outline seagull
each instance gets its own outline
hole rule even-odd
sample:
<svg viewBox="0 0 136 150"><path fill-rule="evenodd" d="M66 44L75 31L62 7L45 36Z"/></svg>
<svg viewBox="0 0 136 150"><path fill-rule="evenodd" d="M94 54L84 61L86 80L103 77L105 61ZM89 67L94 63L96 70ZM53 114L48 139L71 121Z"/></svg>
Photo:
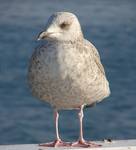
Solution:
<svg viewBox="0 0 136 150"><path fill-rule="evenodd" d="M109 83L106 77L103 65L102 65L99 54L97 50L93 44L84 38L80 24L77 18L73 13L67 12L55 12L49 19L43 31L38 34L38 40L46 40L45 43L36 48L30 60L28 72L28 81L33 95L39 99L50 104L54 111L54 116L56 132L56 140L49 143L41 144L41 146L58 147L64 146L83 147L93 147L100 146L90 141L86 141L83 136L83 108L94 104L101 101L110 95ZM67 110L77 109L79 111L78 114L80 127L79 138L76 142L66 142L62 140L59 134L58 124L59 114L59 110Z"/></svg>

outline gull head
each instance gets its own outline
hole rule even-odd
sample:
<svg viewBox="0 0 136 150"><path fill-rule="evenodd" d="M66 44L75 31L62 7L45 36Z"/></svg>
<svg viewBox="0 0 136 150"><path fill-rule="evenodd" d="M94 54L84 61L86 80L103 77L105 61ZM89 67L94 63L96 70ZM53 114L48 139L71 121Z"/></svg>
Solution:
<svg viewBox="0 0 136 150"><path fill-rule="evenodd" d="M66 41L75 41L83 38L83 37L80 24L77 18L74 14L67 12L56 12L58 13L54 13L49 19L45 27L44 31L41 32L38 37L38 40L44 39L47 40Z"/></svg>

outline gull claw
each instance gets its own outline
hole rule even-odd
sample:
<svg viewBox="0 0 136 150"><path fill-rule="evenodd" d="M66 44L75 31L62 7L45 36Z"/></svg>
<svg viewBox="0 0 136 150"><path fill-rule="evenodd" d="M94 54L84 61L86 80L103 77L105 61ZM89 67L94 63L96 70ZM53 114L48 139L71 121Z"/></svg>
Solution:
<svg viewBox="0 0 136 150"><path fill-rule="evenodd" d="M65 142L61 140L55 140L55 141L47 143L39 144L39 146L46 147L61 147L68 146L66 147L71 146L71 143L69 142Z"/></svg>
<svg viewBox="0 0 136 150"><path fill-rule="evenodd" d="M100 147L101 145L93 143L94 142L82 140L78 140L77 142L74 142L70 145L73 147L87 147L85 148L90 147Z"/></svg>

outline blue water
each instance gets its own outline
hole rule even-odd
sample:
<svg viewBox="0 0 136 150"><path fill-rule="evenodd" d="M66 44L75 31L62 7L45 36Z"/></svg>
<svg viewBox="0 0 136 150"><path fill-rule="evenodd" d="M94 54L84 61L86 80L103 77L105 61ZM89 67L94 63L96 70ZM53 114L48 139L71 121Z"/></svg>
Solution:
<svg viewBox="0 0 136 150"><path fill-rule="evenodd" d="M0 3L0 144L29 143L38 143L52 140L55 136L55 132L53 124L52 111L49 105L41 102L32 97L26 81L28 62L34 48L38 44L36 41L37 35L43 28L48 18L53 12L60 11L71 11L78 15L80 21L86 38L94 43L99 50L102 61L105 67L107 76L109 80L112 93L111 96L95 107L89 108L85 110L84 125L85 138L88 139L101 140L105 138L120 139L127 139L136 138L136 1L132 0L114 0L101 0L103 1L87 0L64 1L56 0L29 0L25 1L17 0L1 0ZM65 111L60 113L60 127L61 137L70 141L77 139L79 130L77 112L75 111Z"/></svg>

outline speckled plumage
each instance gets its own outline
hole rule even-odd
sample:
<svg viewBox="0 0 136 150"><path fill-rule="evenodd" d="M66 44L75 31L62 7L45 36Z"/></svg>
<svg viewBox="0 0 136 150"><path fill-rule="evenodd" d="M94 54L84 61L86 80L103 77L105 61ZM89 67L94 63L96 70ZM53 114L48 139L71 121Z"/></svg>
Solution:
<svg viewBox="0 0 136 150"><path fill-rule="evenodd" d="M101 63L98 51L92 44L83 37L82 32L79 26L79 31L76 38L76 31L71 37L67 39L67 35L65 35L64 40L55 36L56 37L49 40L47 39L48 43L36 49L31 57L28 74L28 79L33 95L42 100L49 103L54 107L58 109L72 109L77 108L84 104L85 105L89 105L95 102L98 102L102 100L110 94L109 84L106 78L104 69ZM64 20L61 14L57 14L55 17L58 15L60 20ZM49 21L52 22L48 26L54 21L53 19ZM64 32L68 34L67 31Z"/></svg>

